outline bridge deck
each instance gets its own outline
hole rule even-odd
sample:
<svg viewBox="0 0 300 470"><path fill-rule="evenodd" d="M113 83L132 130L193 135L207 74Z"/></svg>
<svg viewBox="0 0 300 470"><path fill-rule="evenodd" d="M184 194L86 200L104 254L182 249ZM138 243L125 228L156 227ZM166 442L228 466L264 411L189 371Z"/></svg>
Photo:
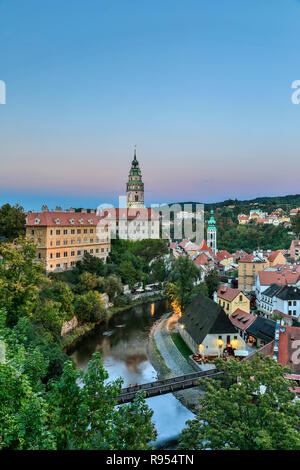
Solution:
<svg viewBox="0 0 300 470"><path fill-rule="evenodd" d="M130 387L123 388L118 398L118 403L121 404L130 402L134 400L135 396L138 391L144 391L146 394L146 398L169 393L180 390L182 390L193 387L198 385L198 380L201 378L211 377L212 378L219 376L223 372L220 372L215 369L205 371L197 372L181 376L171 378L143 384L137 385Z"/></svg>

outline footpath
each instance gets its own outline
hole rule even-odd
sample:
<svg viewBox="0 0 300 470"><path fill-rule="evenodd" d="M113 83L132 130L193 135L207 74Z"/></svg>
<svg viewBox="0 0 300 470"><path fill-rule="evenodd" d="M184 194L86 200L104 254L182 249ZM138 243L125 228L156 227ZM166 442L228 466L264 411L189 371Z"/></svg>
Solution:
<svg viewBox="0 0 300 470"><path fill-rule="evenodd" d="M157 372L160 379L167 378L174 376L184 375L195 371L178 349L174 343L170 334L174 328L177 321L177 317L168 313L163 316L159 321L154 324L150 333L148 344L148 356L150 361ZM182 404L195 413L200 410L199 398L204 395L204 391L199 387L196 387L182 391L176 392L173 394Z"/></svg>

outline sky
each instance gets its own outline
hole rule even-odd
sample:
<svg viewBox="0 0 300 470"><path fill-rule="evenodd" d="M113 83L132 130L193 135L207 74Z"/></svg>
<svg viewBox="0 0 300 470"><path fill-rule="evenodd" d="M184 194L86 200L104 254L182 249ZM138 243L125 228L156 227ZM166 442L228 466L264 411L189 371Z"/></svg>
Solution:
<svg viewBox="0 0 300 470"><path fill-rule="evenodd" d="M249 199L255 197L300 193L300 106L292 103L292 82L300 79L300 1L295 0L102 0L0 0L0 78L6 85L6 104L0 104L0 205L6 202L37 210L45 203L50 207L95 207L103 203L117 204L118 197L124 194L135 144L145 184L145 200L146 204L182 201L214 202L230 198Z"/></svg>

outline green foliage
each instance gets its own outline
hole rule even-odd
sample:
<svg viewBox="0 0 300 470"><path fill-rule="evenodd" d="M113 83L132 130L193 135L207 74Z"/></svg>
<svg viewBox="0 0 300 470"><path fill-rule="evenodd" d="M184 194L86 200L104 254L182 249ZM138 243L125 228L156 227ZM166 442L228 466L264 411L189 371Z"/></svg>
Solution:
<svg viewBox="0 0 300 470"><path fill-rule="evenodd" d="M166 286L166 290L169 297L172 301L176 301L180 308L183 313L186 307L190 303L192 292L194 288L194 284L200 276L200 271L191 260L189 257L182 256L175 259L173 264L173 268L169 276L169 281Z"/></svg>
<svg viewBox="0 0 300 470"><path fill-rule="evenodd" d="M300 237L300 213L299 211L296 215L291 217L291 222L293 234L294 233L298 239L299 235Z"/></svg>
<svg viewBox="0 0 300 470"><path fill-rule="evenodd" d="M179 443L179 449L200 450L204 449L221 450L229 449L242 450L300 450L300 435L296 428L299 422L300 414L300 402L294 400L295 396L289 389L291 382L283 377L289 371L269 357L262 359L258 356L250 361L237 361L233 359L227 362L217 360L217 369L224 372L223 381L208 379L202 382L206 390L205 396L200 400L201 410L195 419L187 422L187 428L182 431Z"/></svg>
<svg viewBox="0 0 300 470"><path fill-rule="evenodd" d="M87 293L77 296L75 302L75 312L79 323L96 322L103 321L106 317L106 313L103 301L99 292L95 291L88 291Z"/></svg>
<svg viewBox="0 0 300 470"><path fill-rule="evenodd" d="M12 206L9 204L4 204L0 209L0 235L5 237L7 241L11 241L15 239L25 235L25 226L26 218L23 207L18 205Z"/></svg>
<svg viewBox="0 0 300 470"><path fill-rule="evenodd" d="M31 330L27 318L13 330L5 327L5 315L3 310L0 314L0 336L6 347L6 359L0 363L0 449L11 450L41 450L46 449L57 450L85 449L132 450L149 448L148 442L155 439L151 418L153 413L146 404L142 396L138 396L132 404L116 408L116 400L120 392L122 383L121 379L107 384L108 374L102 365L99 353L94 354L86 372L77 369L72 361L67 361L59 380L48 383L50 389L43 386L47 365L42 359L40 349L28 340L35 337L35 332ZM28 337L23 333L28 331Z"/></svg>
<svg viewBox="0 0 300 470"><path fill-rule="evenodd" d="M113 301L115 297L121 295L123 292L123 287L122 282L120 278L114 274L112 274L105 278L104 277L100 278L99 279L100 284L101 288L101 291L107 293L109 297L110 300Z"/></svg>
<svg viewBox="0 0 300 470"><path fill-rule="evenodd" d="M208 271L205 276L204 281L207 288L207 293L210 298L213 298L213 293L218 290L218 289L220 285L220 276L218 270L215 268Z"/></svg>
<svg viewBox="0 0 300 470"><path fill-rule="evenodd" d="M90 253L85 253L82 260L77 262L76 264L76 268L79 275L85 272L88 272L92 274L96 274L98 276L105 276L107 271L107 270L106 266L101 258L98 258L89 254Z"/></svg>
<svg viewBox="0 0 300 470"><path fill-rule="evenodd" d="M20 238L16 240L15 244L5 243L0 244L0 257L4 258L0 264L0 304L6 308L7 312L7 324L11 326L15 325L20 317L25 316L32 316L32 312L39 295L39 290L46 282L44 271L41 265L33 262L36 255L36 249L34 243L30 240Z"/></svg>

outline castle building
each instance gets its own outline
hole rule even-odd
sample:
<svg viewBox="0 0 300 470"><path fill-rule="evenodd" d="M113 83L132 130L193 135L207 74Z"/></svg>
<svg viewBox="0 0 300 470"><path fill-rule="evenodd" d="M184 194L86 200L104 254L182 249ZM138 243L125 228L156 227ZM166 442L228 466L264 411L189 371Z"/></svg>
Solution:
<svg viewBox="0 0 300 470"><path fill-rule="evenodd" d="M211 213L210 218L208 222L207 235L207 244L210 249L211 247L212 252L216 255L217 251L217 235L216 222L214 218L213 210L211 210Z"/></svg>
<svg viewBox="0 0 300 470"><path fill-rule="evenodd" d="M134 153L134 158L132 161L128 180L126 189L127 197L127 208L144 208L144 184L142 180L142 176L140 168L136 156L136 147Z"/></svg>
<svg viewBox="0 0 300 470"><path fill-rule="evenodd" d="M153 238L157 239L160 238L160 221L159 214L150 208L146 208L144 204L144 184L142 180L142 176L138 161L136 157L136 148L134 151L134 157L131 164L128 181L126 187L126 194L127 208L99 208L98 215L105 218L110 227L111 238L117 238L131 240L137 240Z"/></svg>
<svg viewBox="0 0 300 470"><path fill-rule="evenodd" d="M101 259L105 262L110 250L110 231L107 223L103 217L102 218L93 213L86 213L78 212L74 213L57 211L58 212L46 211L45 206L43 211L39 213L29 212L26 218L26 237L33 239L37 247L37 260L44 264L47 272L58 272L71 269L75 266L76 262L82 259L86 252Z"/></svg>

